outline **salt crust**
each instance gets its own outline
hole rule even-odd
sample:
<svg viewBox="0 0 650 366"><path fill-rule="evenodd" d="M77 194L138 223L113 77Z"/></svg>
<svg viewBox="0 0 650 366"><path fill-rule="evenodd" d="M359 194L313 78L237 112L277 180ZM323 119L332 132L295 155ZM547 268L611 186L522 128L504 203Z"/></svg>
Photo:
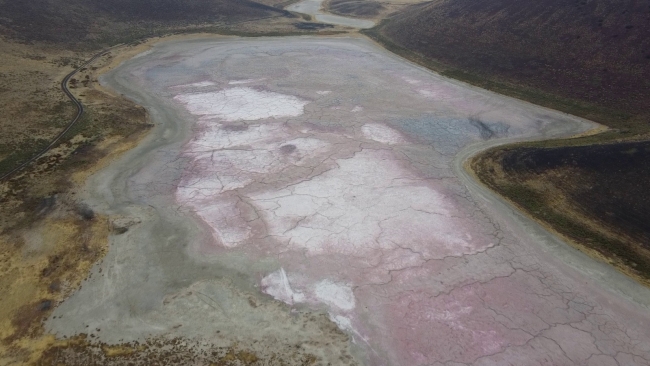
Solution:
<svg viewBox="0 0 650 366"><path fill-rule="evenodd" d="M352 324L352 319L349 312L355 309L355 300L353 292L349 285L334 282L328 279L323 280L315 284L308 285L302 284L294 278L290 278L283 268L269 274L262 279L260 284L263 292L282 302L292 305L300 303L324 303L330 308L329 313L331 319L343 330L347 330L356 332ZM298 282L299 290L293 289L291 282Z"/></svg>
<svg viewBox="0 0 650 366"><path fill-rule="evenodd" d="M412 85L416 85L421 83L422 81L408 77L404 76L401 78L408 83Z"/></svg>
<svg viewBox="0 0 650 366"><path fill-rule="evenodd" d="M348 159L340 159L336 161L338 167L311 179L292 186L291 190L270 191L249 197L267 224L269 234L297 249L305 249L307 254L314 255L326 253L351 254L359 255L379 249L394 249L407 243L411 250L420 252L425 258L440 258L451 255L456 256L475 252L485 247L485 243L475 242L463 234L451 213L455 210L449 200L428 186L423 184L391 159L391 153L378 150L365 150Z"/></svg>
<svg viewBox="0 0 650 366"><path fill-rule="evenodd" d="M231 85L235 85L246 84L261 81L266 80L263 78L261 79L252 79L234 80L229 82L228 84Z"/></svg>
<svg viewBox="0 0 650 366"><path fill-rule="evenodd" d="M199 88L212 86L216 85L216 83L209 81L204 81L200 82L180 85L170 87L174 89L187 88Z"/></svg>
<svg viewBox="0 0 650 366"><path fill-rule="evenodd" d="M306 286L303 284L298 284L298 289L294 289L290 282L299 282L294 279L290 279L283 267L269 274L262 279L261 284L263 291L276 299L284 302L288 304L294 304L307 301L316 302L322 302L334 308L337 312L344 311L349 311L355 309L355 300L353 292L349 285L335 282L328 279L323 280L311 286Z"/></svg>
<svg viewBox="0 0 650 366"><path fill-rule="evenodd" d="M287 275L284 269L282 268L279 270L271 273L262 279L261 284L263 292L271 296L277 300L284 302L290 305L298 303L304 302L306 298L301 292L296 292L292 289Z"/></svg>
<svg viewBox="0 0 650 366"><path fill-rule="evenodd" d="M218 118L225 121L254 120L283 117L295 117L303 114L304 106L310 102L294 96L267 91L261 91L247 87L235 87L212 92L184 94L177 95L174 99L184 105L194 115Z"/></svg>
<svg viewBox="0 0 650 366"><path fill-rule="evenodd" d="M366 138L382 143L391 145L395 144L404 143L405 141L401 134L397 131L384 125L372 123L373 124L365 124L362 128L362 132Z"/></svg>
<svg viewBox="0 0 650 366"><path fill-rule="evenodd" d="M303 166L312 157L328 152L331 145L324 141L309 137L292 138L291 133L278 124L268 124L247 126L242 130L233 129L226 125L207 120L197 122L203 131L185 146L185 154L191 161L183 178L177 187L176 198L182 205L191 209L212 228L215 238L226 247L235 247L250 237L250 227L245 218L241 218L241 200L228 194L232 191L244 187L263 175L280 171L289 165ZM284 145L292 145L294 150L289 154L281 152Z"/></svg>
<svg viewBox="0 0 650 366"><path fill-rule="evenodd" d="M327 279L316 284L314 291L317 298L328 305L333 306L346 311L353 310L355 307L355 301L353 292L349 286L335 283Z"/></svg>

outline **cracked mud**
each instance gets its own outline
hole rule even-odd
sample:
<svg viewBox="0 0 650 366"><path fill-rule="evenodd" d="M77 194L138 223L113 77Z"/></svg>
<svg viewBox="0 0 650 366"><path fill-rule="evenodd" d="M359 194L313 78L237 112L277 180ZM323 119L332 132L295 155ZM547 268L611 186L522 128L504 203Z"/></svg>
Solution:
<svg viewBox="0 0 650 366"><path fill-rule="evenodd" d="M85 199L97 210L136 223L112 239L110 252L81 289L57 309L47 325L55 334L70 336L96 328L100 340L111 343L153 336L186 337L223 345L237 343L262 354L275 346L281 355L289 345L300 345L322 363L388 365L647 365L650 361L649 291L605 267L558 244L540 228L521 224L524 220L476 185L459 169L462 155L508 140L572 135L594 127L591 123L456 83L409 64L360 38L230 39L160 43L152 52L131 60L104 78L104 83L147 107L159 126L146 142L89 181Z"/></svg>

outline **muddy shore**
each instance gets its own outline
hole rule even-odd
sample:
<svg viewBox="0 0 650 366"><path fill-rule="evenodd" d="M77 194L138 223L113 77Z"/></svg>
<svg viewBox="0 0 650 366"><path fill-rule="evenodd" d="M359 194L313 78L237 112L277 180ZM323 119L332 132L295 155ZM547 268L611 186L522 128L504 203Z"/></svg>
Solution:
<svg viewBox="0 0 650 366"><path fill-rule="evenodd" d="M58 307L46 325L54 334L70 336L89 332L106 343L128 342L154 336L181 337L228 347L234 343L253 351L262 359L274 353L298 360L296 353L315 355L323 363L406 364L444 362L478 363L498 361L499 357L536 359L551 354L555 361L579 364L587 359L647 361L650 350L597 346L618 342L627 345L650 337L646 330L650 292L614 270L575 251L508 206L479 184L461 166L468 157L489 147L523 139L554 138L578 134L598 126L593 123L474 88L419 68L361 38L295 38L246 40L222 38L162 42L101 77L101 84L145 107L157 126L139 145L88 179L82 199L125 231L111 235L109 252L80 290ZM286 103L301 101L306 118L286 109L283 116L261 117L262 123L209 111L215 125L232 136L268 125L290 129L257 147L263 149L307 137L339 147L335 154L326 149L323 165L305 151L292 166L306 165L312 172L286 170L282 181L275 171L256 171L251 183L237 188L256 209L268 231L233 241L222 236L223 228L210 221L200 203L179 201L179 186L204 170L190 169L200 156L191 147L211 125L191 110L191 96L202 95L204 87L248 93L243 97L269 98L284 94ZM443 216L463 237L424 239L418 248L399 231L391 239L399 244L349 248L325 242L325 254L300 243L293 224L283 233L276 230L259 202L276 198L268 192L311 181L328 187L345 161L353 161L352 176L363 162L397 161L386 168L396 180L410 179L407 186L386 185L378 188L404 196L434 197L430 201L446 209L430 213ZM212 73L177 65L199 65L214 56L213 48L247 61L226 65L229 75L214 68ZM340 57L347 57L373 70L384 70L385 80L355 68L350 61L345 83L332 76ZM317 295L324 280L339 284L337 295L350 290L358 308ZM612 320L614 328L631 330L626 339L594 329L603 313ZM539 303L532 294L519 295L506 305L498 302L505 289L530 290L553 300ZM331 273L328 267L347 255L350 268L362 268L361 258L377 258L360 272L340 268ZM285 274L282 283L308 300L286 299L289 290L276 291L273 282L277 273ZM318 54L326 66L316 79L310 57ZM263 54L266 75L248 75ZM458 343L460 349L447 348L438 327ZM247 127L237 131L227 118L243 120ZM409 102L415 95L430 101L431 107ZM389 100L398 105L396 113L377 102ZM450 132L438 128L451 120L458 128ZM283 54L293 57L293 68L283 65ZM399 322L428 328L404 330ZM447 317L424 316L430 308ZM311 271L296 264L298 259L317 269ZM590 350L582 355L567 350L578 347ZM394 84L401 81L389 94L380 87ZM533 308L538 314L534 320L523 310ZM193 85L184 93L173 91L182 85ZM246 148L258 146L258 140L245 141ZM189 105L169 102L176 96ZM387 329L400 338L380 334ZM154 89L156 77L165 82ZM424 334L430 343L417 343ZM262 139L274 137L271 129ZM290 217L307 216L290 211ZM354 194L365 198L365 190Z"/></svg>

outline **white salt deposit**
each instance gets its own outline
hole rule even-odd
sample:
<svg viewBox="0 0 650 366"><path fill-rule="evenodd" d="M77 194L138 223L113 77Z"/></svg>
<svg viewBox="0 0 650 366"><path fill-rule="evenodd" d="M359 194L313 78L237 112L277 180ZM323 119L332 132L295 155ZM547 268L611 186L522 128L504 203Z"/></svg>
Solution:
<svg viewBox="0 0 650 366"><path fill-rule="evenodd" d="M419 80L404 76L403 79L404 80L408 83L414 85L420 84L422 82Z"/></svg>
<svg viewBox="0 0 650 366"><path fill-rule="evenodd" d="M331 93L332 92L328 90L326 91L316 91L317 94L322 95L326 95Z"/></svg>
<svg viewBox="0 0 650 366"><path fill-rule="evenodd" d="M348 311L354 309L355 305L355 300L353 292L348 285L339 284L328 280L323 280L316 285L314 292L315 296L321 301L327 305L334 306L342 310Z"/></svg>
<svg viewBox="0 0 650 366"><path fill-rule="evenodd" d="M283 268L268 275L262 279L261 284L263 292L271 296L277 300L284 302L291 305L305 301L305 297L302 293L294 291L291 287L288 276Z"/></svg>
<svg viewBox="0 0 650 366"><path fill-rule="evenodd" d="M430 90L422 89L417 91L424 96L430 98L434 98L438 96L438 93L435 92Z"/></svg>
<svg viewBox="0 0 650 366"><path fill-rule="evenodd" d="M241 211L237 205L238 201L232 198L222 200L202 207L197 211L204 221L210 226L214 233L215 238L219 240L224 247L232 248L237 246L242 242L248 239L251 233L251 228L245 218L241 216Z"/></svg>
<svg viewBox="0 0 650 366"><path fill-rule="evenodd" d="M364 108L360 106L356 106L350 111L354 113L355 113L363 111Z"/></svg>
<svg viewBox="0 0 650 366"><path fill-rule="evenodd" d="M451 255L458 255L475 252L478 247L484 247L484 243L475 243L466 237L458 227L462 222L457 223L450 213L454 207L444 196L420 182L387 156L391 153L376 150L365 150L348 159L336 160L338 167L313 178L292 186L290 190L262 193L249 197L268 226L269 233L288 245L307 250L308 254L333 253L360 255L382 249L399 249L396 243L413 251L420 252L423 258L440 258Z"/></svg>
<svg viewBox="0 0 650 366"><path fill-rule="evenodd" d="M203 81L201 82L179 85L171 87L172 88L200 88L212 86L216 85L216 83L209 81Z"/></svg>
<svg viewBox="0 0 650 366"><path fill-rule="evenodd" d="M179 203L193 211L212 227L215 238L224 246L231 247L237 246L249 238L251 229L248 222L241 217L242 211L236 206L242 202L231 197L228 192L244 187L267 174L278 172L290 165L301 166L309 166L311 158L325 154L331 149L331 144L325 141L310 137L291 138L291 134L280 123L267 123L259 125L231 124L216 123L210 120L202 119L198 122L201 132L185 146L185 155L191 158L187 171L177 188L176 197Z"/></svg>
<svg viewBox="0 0 650 366"><path fill-rule="evenodd" d="M297 97L268 91L259 91L255 89L246 87L236 87L213 92L183 94L177 95L174 99L184 104L190 113L200 116L207 116L220 119L224 121L254 120L283 117L294 117L303 114L304 107L308 102Z"/></svg>
<svg viewBox="0 0 650 366"><path fill-rule="evenodd" d="M261 79L252 79L234 80L229 82L228 84L231 85L236 85L245 84L262 81L266 79L263 78Z"/></svg>
<svg viewBox="0 0 650 366"><path fill-rule="evenodd" d="M285 131L281 125L268 123L259 125L246 125L235 127L217 123L207 120L201 120L200 126L206 128L199 134L188 144L187 151L192 154L199 152L210 151L218 149L226 149L236 147L255 146L259 144L266 144L272 138L279 139L286 138L290 135Z"/></svg>
<svg viewBox="0 0 650 366"><path fill-rule="evenodd" d="M390 145L394 144L405 143L404 139L401 134L397 131L393 129L381 124L372 123L370 124L366 124L362 127L362 131L365 137L372 140Z"/></svg>
<svg viewBox="0 0 650 366"><path fill-rule="evenodd" d="M334 316L330 312L329 316L330 320L331 320L337 325L339 329L346 331L354 331L351 320L349 318L339 315Z"/></svg>

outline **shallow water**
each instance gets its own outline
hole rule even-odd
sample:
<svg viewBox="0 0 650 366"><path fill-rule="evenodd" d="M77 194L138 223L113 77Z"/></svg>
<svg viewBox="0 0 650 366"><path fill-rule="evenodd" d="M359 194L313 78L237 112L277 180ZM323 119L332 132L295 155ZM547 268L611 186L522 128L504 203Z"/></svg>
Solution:
<svg viewBox="0 0 650 366"><path fill-rule="evenodd" d="M452 362L467 364L608 364L642 364L650 358L648 291L611 269L557 244L552 236L514 217L511 210L495 202L458 169L458 157L473 149L513 140L578 134L594 124L452 81L415 66L359 38L228 39L161 43L151 53L127 62L103 79L104 83L147 107L158 126L147 141L88 182L87 201L96 209L116 217L134 217L140 222L123 235L114 235L107 258L81 290L57 308L47 327L63 336L101 327L100 339L111 342L155 335L201 337L227 344L235 340L245 345L273 336L282 344L321 342L310 350L336 365L344 362L331 356L347 352L346 343L327 342L332 336L313 320L294 321L289 308L323 313L351 338L356 359L371 365L413 365ZM245 299L251 296L264 306L247 307Z"/></svg>

